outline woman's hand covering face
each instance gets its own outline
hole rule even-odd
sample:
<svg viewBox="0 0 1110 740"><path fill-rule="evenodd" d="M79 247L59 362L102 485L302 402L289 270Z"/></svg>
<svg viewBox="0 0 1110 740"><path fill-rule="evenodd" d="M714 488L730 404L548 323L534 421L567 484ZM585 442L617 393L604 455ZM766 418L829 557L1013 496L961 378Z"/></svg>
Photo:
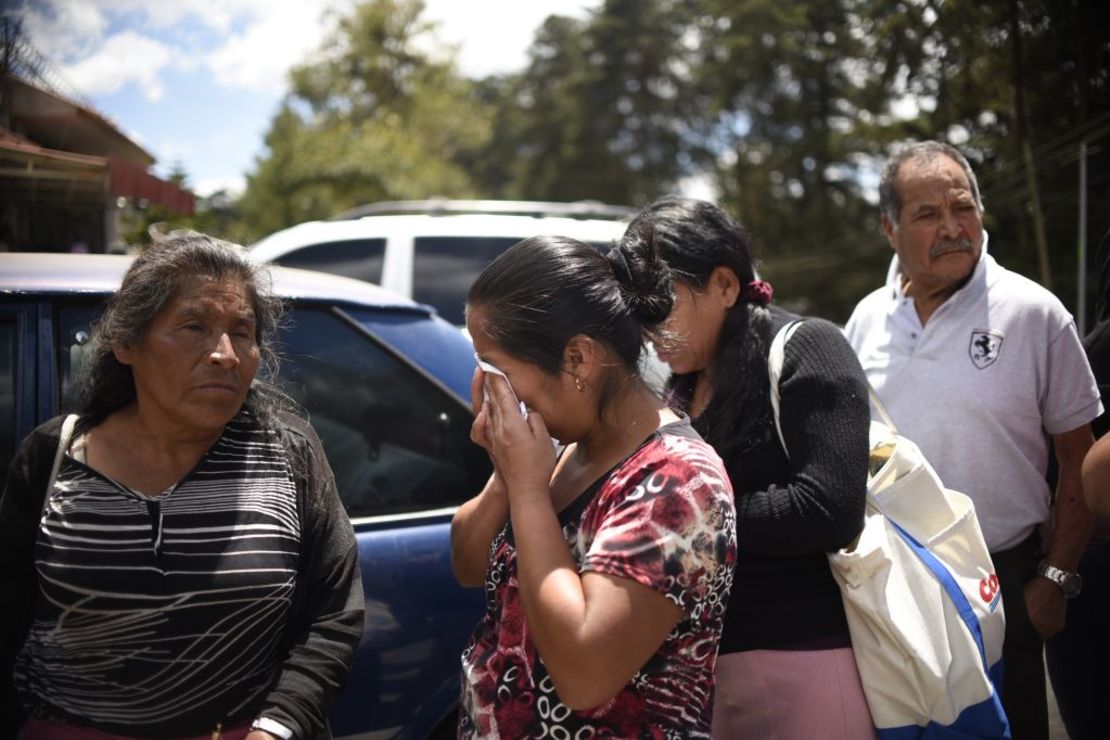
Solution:
<svg viewBox="0 0 1110 740"><path fill-rule="evenodd" d="M550 435L541 414L533 410L524 418L521 413L520 404L506 378L500 374L482 373L482 387L489 400L483 400L472 431L472 438L490 452L496 469L508 488L510 497L525 491L548 490L556 459ZM479 438L487 442L487 447Z"/></svg>

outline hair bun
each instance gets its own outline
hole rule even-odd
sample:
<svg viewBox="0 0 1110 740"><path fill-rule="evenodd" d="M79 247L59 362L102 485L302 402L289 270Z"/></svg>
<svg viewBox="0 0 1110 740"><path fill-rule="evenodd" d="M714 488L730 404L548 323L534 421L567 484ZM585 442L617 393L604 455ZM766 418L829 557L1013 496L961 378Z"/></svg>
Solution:
<svg viewBox="0 0 1110 740"><path fill-rule="evenodd" d="M623 286L630 286L634 284L634 277L626 255L619 245L614 245L607 255L611 268L618 282Z"/></svg>
<svg viewBox="0 0 1110 740"><path fill-rule="evenodd" d="M651 326L662 323L669 315L673 306L673 292L670 269L659 257L650 240L641 240L633 246L614 245L606 257L620 287L622 298L640 325Z"/></svg>

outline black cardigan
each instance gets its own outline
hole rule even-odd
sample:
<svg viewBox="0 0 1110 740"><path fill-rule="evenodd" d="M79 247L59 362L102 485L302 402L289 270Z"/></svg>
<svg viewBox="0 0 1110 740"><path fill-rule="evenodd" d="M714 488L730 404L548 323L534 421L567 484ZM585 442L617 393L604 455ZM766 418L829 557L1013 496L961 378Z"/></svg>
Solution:
<svg viewBox="0 0 1110 740"><path fill-rule="evenodd" d="M283 643L286 657L266 698L254 709L255 717L264 714L292 730L296 739L329 736L325 712L345 682L362 633L364 605L354 532L336 492L334 479L317 436L305 419L286 415L275 429L293 460L302 532L298 576L289 614L291 620ZM0 614L0 737L13 737L23 721L23 711L13 688L12 666L26 635L38 590L33 554L45 489L59 440L62 417L56 417L32 431L21 445L10 466L0 503L0 559L5 569L5 605Z"/></svg>
<svg viewBox="0 0 1110 740"><path fill-rule="evenodd" d="M814 649L850 645L839 589L831 574L826 554L849 544L862 530L869 447L869 413L866 378L857 358L838 327L826 320L808 318L787 342L780 382L780 421L790 457L785 454L774 427L769 395L759 400L766 405L765 424L750 441L724 460L736 495L738 552L733 585L720 647L720 654L756 649ZM796 317L775 307L766 341L768 348L777 330Z"/></svg>

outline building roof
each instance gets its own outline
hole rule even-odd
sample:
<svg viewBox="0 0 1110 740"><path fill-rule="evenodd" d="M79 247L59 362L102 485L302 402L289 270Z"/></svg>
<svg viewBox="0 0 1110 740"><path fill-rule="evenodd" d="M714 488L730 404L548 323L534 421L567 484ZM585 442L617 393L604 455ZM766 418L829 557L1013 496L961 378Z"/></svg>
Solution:
<svg viewBox="0 0 1110 740"><path fill-rule="evenodd" d="M10 97L7 111L9 128L27 135L37 143L47 148L74 153L104 157L113 156L148 167L156 162L155 157L121 131L113 122L94 110L80 103L47 91L11 74L0 75L0 84L4 85Z"/></svg>
<svg viewBox="0 0 1110 740"><path fill-rule="evenodd" d="M191 215L195 210L194 195L174 183L163 180L149 173L147 168L156 161L151 154L126 136L109 120L87 106L39 88L20 78L8 74L0 76L0 82L11 92L7 114L10 127L0 126L0 178L10 178L17 183L31 181L39 188L53 185L71 189L72 184L90 183L94 191L159 204L176 213Z"/></svg>

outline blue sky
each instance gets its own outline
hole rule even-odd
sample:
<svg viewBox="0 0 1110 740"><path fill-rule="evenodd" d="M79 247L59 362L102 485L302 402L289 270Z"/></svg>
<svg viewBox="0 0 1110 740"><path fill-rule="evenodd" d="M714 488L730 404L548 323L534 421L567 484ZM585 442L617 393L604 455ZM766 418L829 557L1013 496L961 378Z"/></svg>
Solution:
<svg viewBox="0 0 1110 740"><path fill-rule="evenodd" d="M348 9L356 0L28 0L19 5L25 33L75 91L157 158L156 173L163 175L177 162L184 168L195 191L203 195L223 187L239 189L262 149L265 131L286 89L285 76L289 68L317 49L328 28L326 13ZM551 13L582 15L601 0L426 0L426 17L438 22L443 49L455 44L462 72L474 76L520 68L536 27Z"/></svg>

